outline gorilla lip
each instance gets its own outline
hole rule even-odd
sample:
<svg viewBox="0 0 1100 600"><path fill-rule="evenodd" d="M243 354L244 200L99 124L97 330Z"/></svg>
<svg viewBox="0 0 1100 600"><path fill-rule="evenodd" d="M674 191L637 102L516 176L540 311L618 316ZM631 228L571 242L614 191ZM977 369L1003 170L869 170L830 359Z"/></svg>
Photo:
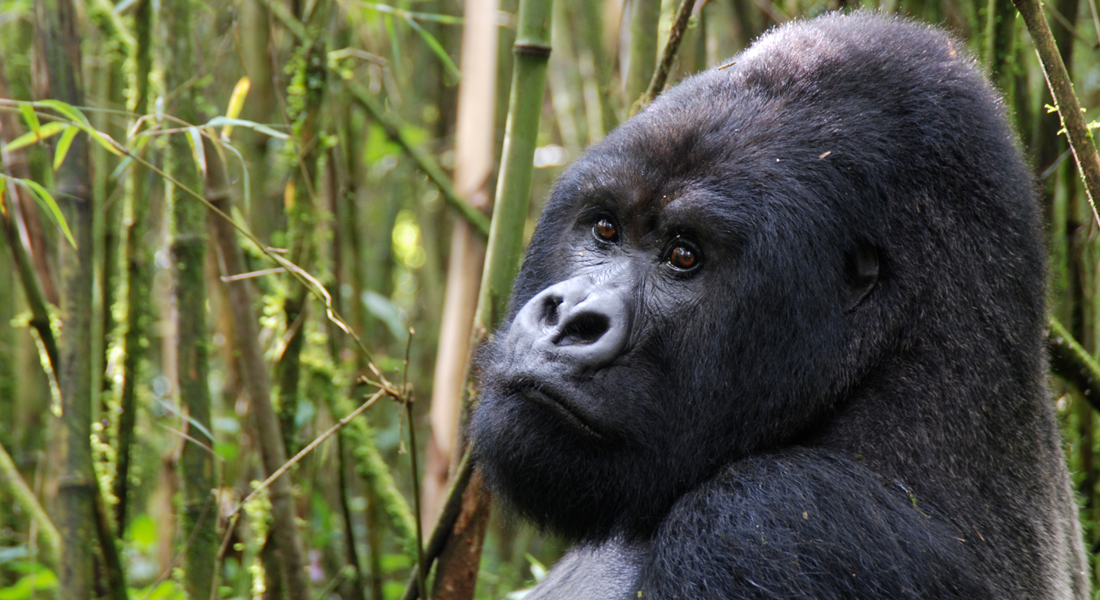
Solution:
<svg viewBox="0 0 1100 600"><path fill-rule="evenodd" d="M569 425L580 432L596 439L602 440L604 436L591 426L587 420L573 404L551 387L544 383L527 379L522 379L511 386L512 390L517 396L530 401L553 412Z"/></svg>

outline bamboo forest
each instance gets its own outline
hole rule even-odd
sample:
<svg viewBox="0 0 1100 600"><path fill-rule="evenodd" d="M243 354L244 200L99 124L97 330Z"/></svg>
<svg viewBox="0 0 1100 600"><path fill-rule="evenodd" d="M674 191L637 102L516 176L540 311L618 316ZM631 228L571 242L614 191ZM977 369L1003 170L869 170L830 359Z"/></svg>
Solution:
<svg viewBox="0 0 1100 600"><path fill-rule="evenodd" d="M1100 576L1100 219L1093 201L1100 192L1100 164L1091 133L1100 114L1100 18L1096 0L723 0L150 0L0 0L0 599L514 599L542 579L570 544L525 522L490 495L470 456L465 424L479 385L472 358L506 315L512 283L549 191L566 166L669 87L696 72L720 67L772 27L833 11L882 11L937 25L955 36L1000 93L1040 191L1048 260L1050 400L1060 424L1094 581Z"/></svg>

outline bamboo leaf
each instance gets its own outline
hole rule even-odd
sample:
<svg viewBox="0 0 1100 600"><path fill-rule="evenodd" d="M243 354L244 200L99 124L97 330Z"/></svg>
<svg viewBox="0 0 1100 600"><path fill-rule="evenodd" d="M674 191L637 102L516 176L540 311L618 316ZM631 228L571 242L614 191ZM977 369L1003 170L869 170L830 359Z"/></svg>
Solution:
<svg viewBox="0 0 1100 600"><path fill-rule="evenodd" d="M112 139L108 134L100 132L89 126L82 128L98 143L109 152L117 156L121 157L125 155L119 148L119 144Z"/></svg>
<svg viewBox="0 0 1100 600"><path fill-rule="evenodd" d="M249 77L245 76L240 78L234 88L229 100L225 118L235 121L240 114L243 107L244 101L250 89L250 82ZM224 139L229 140L234 123L229 123L224 126L221 134Z"/></svg>
<svg viewBox="0 0 1100 600"><path fill-rule="evenodd" d="M53 168L55 171L59 169L65 158L69 150L73 139L80 130L77 126L67 125L64 133L58 143L55 153Z"/></svg>
<svg viewBox="0 0 1100 600"><path fill-rule="evenodd" d="M62 231L73 248L77 248L75 241L60 209L53 197L43 186L31 180L22 179L18 180L27 187L40 205L51 219Z"/></svg>
<svg viewBox="0 0 1100 600"><path fill-rule="evenodd" d="M25 120L33 133L37 134L41 128L40 123L32 105L28 104L21 104L20 109Z"/></svg>
<svg viewBox="0 0 1100 600"><path fill-rule="evenodd" d="M227 128L231 126L237 126L249 128L265 134L271 137L279 139L289 139L290 136L264 125L246 120L219 116L212 119L205 124L204 127L216 127L223 126Z"/></svg>
<svg viewBox="0 0 1100 600"><path fill-rule="evenodd" d="M461 78L461 72L453 62L443 47L437 39L427 31L420 26L415 20L410 18L405 20L412 28L418 32L433 52L445 67L448 73L454 77L456 81Z"/></svg>
<svg viewBox="0 0 1100 600"><path fill-rule="evenodd" d="M34 103L35 106L42 106L51 108L81 126L90 128L89 122L82 112L67 103L53 99L46 99Z"/></svg>
<svg viewBox="0 0 1100 600"><path fill-rule="evenodd" d="M188 135L193 157L200 172L205 179L207 171L207 163L202 141L201 133L197 127L192 126L187 128Z"/></svg>
<svg viewBox="0 0 1100 600"><path fill-rule="evenodd" d="M64 130L67 124L59 122L50 122L35 131L31 131L16 138L11 143L7 144L6 148L9 152L33 145L39 141L46 139Z"/></svg>

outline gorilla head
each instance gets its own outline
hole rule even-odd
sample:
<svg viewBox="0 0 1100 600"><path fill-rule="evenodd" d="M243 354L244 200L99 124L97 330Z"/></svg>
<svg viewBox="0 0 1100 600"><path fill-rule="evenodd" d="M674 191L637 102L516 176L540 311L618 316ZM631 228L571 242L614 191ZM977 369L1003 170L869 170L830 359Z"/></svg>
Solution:
<svg viewBox="0 0 1100 600"><path fill-rule="evenodd" d="M470 423L476 455L494 490L524 516L572 539L597 540L613 535L640 540L652 536L677 500L739 461L791 448L840 452L947 513L984 533L1016 526L1029 533L1028 515L1010 515L1023 488L1041 505L1070 511L1057 435L1043 385L1044 263L1031 180L1004 120L1002 104L956 43L934 28L861 12L780 27L723 67L697 75L667 92L565 170L545 207L516 283L509 318L480 359L483 391Z"/></svg>

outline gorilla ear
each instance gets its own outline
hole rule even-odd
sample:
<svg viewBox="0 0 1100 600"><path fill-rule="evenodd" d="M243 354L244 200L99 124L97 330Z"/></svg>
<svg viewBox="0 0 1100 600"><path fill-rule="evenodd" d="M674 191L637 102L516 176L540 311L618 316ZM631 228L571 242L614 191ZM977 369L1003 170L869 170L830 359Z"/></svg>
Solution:
<svg viewBox="0 0 1100 600"><path fill-rule="evenodd" d="M849 287L846 303L846 310L852 311L865 299L875 286L879 277L879 254L877 248L865 240L859 239L846 254L844 278Z"/></svg>

